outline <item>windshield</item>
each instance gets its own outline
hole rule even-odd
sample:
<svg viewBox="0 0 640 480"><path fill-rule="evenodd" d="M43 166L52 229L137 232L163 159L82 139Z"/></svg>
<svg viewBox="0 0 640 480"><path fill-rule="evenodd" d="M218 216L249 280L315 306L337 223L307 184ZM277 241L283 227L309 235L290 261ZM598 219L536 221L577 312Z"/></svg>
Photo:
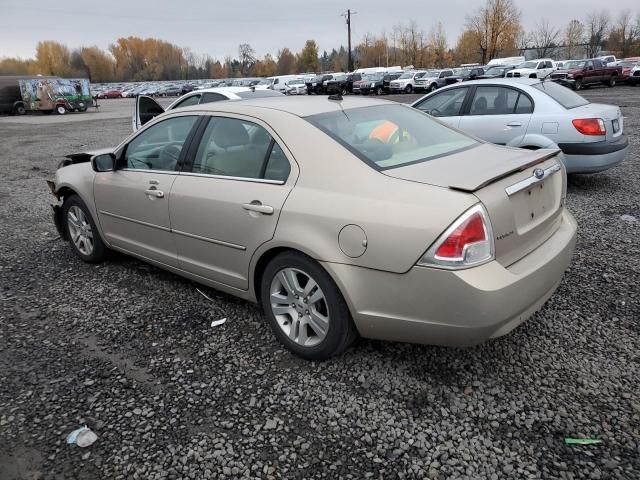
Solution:
<svg viewBox="0 0 640 480"><path fill-rule="evenodd" d="M378 74L368 74L363 76L363 80L366 81L377 81L381 79L382 79L382 75Z"/></svg>
<svg viewBox="0 0 640 480"><path fill-rule="evenodd" d="M293 79L295 80L291 80L287 83L290 85L295 85L304 84L304 80L298 79Z"/></svg>
<svg viewBox="0 0 640 480"><path fill-rule="evenodd" d="M526 68L533 69L537 68L538 62L536 61L528 61L520 64L518 68Z"/></svg>
<svg viewBox="0 0 640 480"><path fill-rule="evenodd" d="M405 72L407 73L403 73L399 78L400 79L409 79L413 78L414 73L412 72Z"/></svg>
<svg viewBox="0 0 640 480"><path fill-rule="evenodd" d="M346 80L347 76L345 75L337 75L333 77L334 82L335 81L341 81Z"/></svg>
<svg viewBox="0 0 640 480"><path fill-rule="evenodd" d="M547 94L566 109L570 109L589 104L589 101L565 87L553 82L540 82L531 86Z"/></svg>
<svg viewBox="0 0 640 480"><path fill-rule="evenodd" d="M587 62L580 60L572 60L574 61L569 61L565 62L563 68L568 69L577 69L584 68L586 63Z"/></svg>
<svg viewBox="0 0 640 480"><path fill-rule="evenodd" d="M469 69L461 69L458 75L462 77L466 77L470 76L471 72L471 70Z"/></svg>
<svg viewBox="0 0 640 480"><path fill-rule="evenodd" d="M492 75L500 75L504 73L506 67L491 67L485 71L485 75L491 76Z"/></svg>
<svg viewBox="0 0 640 480"><path fill-rule="evenodd" d="M379 170L394 168L429 160L477 145L475 140L435 121L425 114L416 109L400 105L382 105L335 111L306 117L308 121L338 142L372 167Z"/></svg>

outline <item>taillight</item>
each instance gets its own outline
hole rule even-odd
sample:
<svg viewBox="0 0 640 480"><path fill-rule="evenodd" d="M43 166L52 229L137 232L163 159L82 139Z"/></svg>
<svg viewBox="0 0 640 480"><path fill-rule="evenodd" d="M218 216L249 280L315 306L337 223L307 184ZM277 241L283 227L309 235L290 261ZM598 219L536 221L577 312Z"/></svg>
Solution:
<svg viewBox="0 0 640 480"><path fill-rule="evenodd" d="M494 258L494 243L489 218L482 205L478 204L467 211L456 220L438 239L421 258L418 263L419 265L449 268L465 268L485 263Z"/></svg>
<svg viewBox="0 0 640 480"><path fill-rule="evenodd" d="M606 130L604 120L599 118L588 118L586 119L577 119L571 120L574 126L578 131L584 135L597 136L606 135Z"/></svg>

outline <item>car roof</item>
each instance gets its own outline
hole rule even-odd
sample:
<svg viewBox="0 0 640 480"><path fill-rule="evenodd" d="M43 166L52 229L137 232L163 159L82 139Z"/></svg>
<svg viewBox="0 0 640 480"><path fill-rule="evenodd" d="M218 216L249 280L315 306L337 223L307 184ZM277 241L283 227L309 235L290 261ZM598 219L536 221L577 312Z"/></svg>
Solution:
<svg viewBox="0 0 640 480"><path fill-rule="evenodd" d="M467 81L462 83L458 83L452 84L452 86L473 85L499 84L514 86L531 85L541 83L542 79L528 78L520 77L522 78L505 78L487 79L483 79Z"/></svg>
<svg viewBox="0 0 640 480"><path fill-rule="evenodd" d="M180 108L181 113L188 110L201 111L223 111L228 113L249 114L256 114L262 109L276 110L302 117L337 111L341 108L346 109L382 105L398 105L398 103L386 100L380 100L373 98L364 98L352 96L344 97L342 101L330 100L327 96L301 97L283 96L281 97L266 97L251 99L245 99L241 101L225 101L202 104Z"/></svg>

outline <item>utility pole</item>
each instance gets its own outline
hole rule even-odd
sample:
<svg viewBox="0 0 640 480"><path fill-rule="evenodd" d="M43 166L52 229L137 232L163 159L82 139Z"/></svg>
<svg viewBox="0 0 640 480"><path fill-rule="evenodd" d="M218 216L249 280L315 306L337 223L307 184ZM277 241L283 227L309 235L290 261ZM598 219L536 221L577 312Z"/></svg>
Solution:
<svg viewBox="0 0 640 480"><path fill-rule="evenodd" d="M353 12L348 8L347 12L342 14L346 19L346 21L348 32L348 68L347 66L349 72L353 71L352 51L351 46L351 15L358 12Z"/></svg>

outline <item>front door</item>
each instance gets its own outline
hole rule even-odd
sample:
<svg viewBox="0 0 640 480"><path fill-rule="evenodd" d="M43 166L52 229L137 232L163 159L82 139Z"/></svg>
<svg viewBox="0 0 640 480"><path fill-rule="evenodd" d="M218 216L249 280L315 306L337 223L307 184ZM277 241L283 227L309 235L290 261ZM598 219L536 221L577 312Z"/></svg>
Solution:
<svg viewBox="0 0 640 480"><path fill-rule="evenodd" d="M137 96L134 111L132 118L132 127L134 132L136 131L148 122L165 111L163 107L154 99L147 96Z"/></svg>
<svg viewBox="0 0 640 480"><path fill-rule="evenodd" d="M477 86L467 114L462 117L459 123L459 128L485 140L496 144L518 146L525 135L530 121L533 108L530 98L518 89L493 85Z"/></svg>
<svg viewBox="0 0 640 480"><path fill-rule="evenodd" d="M173 236L176 244L180 268L205 278L241 289L247 289L249 266L253 254L258 247L273 237L280 212L297 176L297 169L265 126L241 118L211 117L191 164L191 171L180 173L173 186L170 212Z"/></svg>
<svg viewBox="0 0 640 480"><path fill-rule="evenodd" d="M107 241L112 245L131 253L168 265L177 266L177 259L175 246L170 233L169 208L172 186L176 178L185 143L198 117L194 116L182 116L169 118L144 130L126 145L115 171L97 173L94 182L94 195L100 224Z"/></svg>

